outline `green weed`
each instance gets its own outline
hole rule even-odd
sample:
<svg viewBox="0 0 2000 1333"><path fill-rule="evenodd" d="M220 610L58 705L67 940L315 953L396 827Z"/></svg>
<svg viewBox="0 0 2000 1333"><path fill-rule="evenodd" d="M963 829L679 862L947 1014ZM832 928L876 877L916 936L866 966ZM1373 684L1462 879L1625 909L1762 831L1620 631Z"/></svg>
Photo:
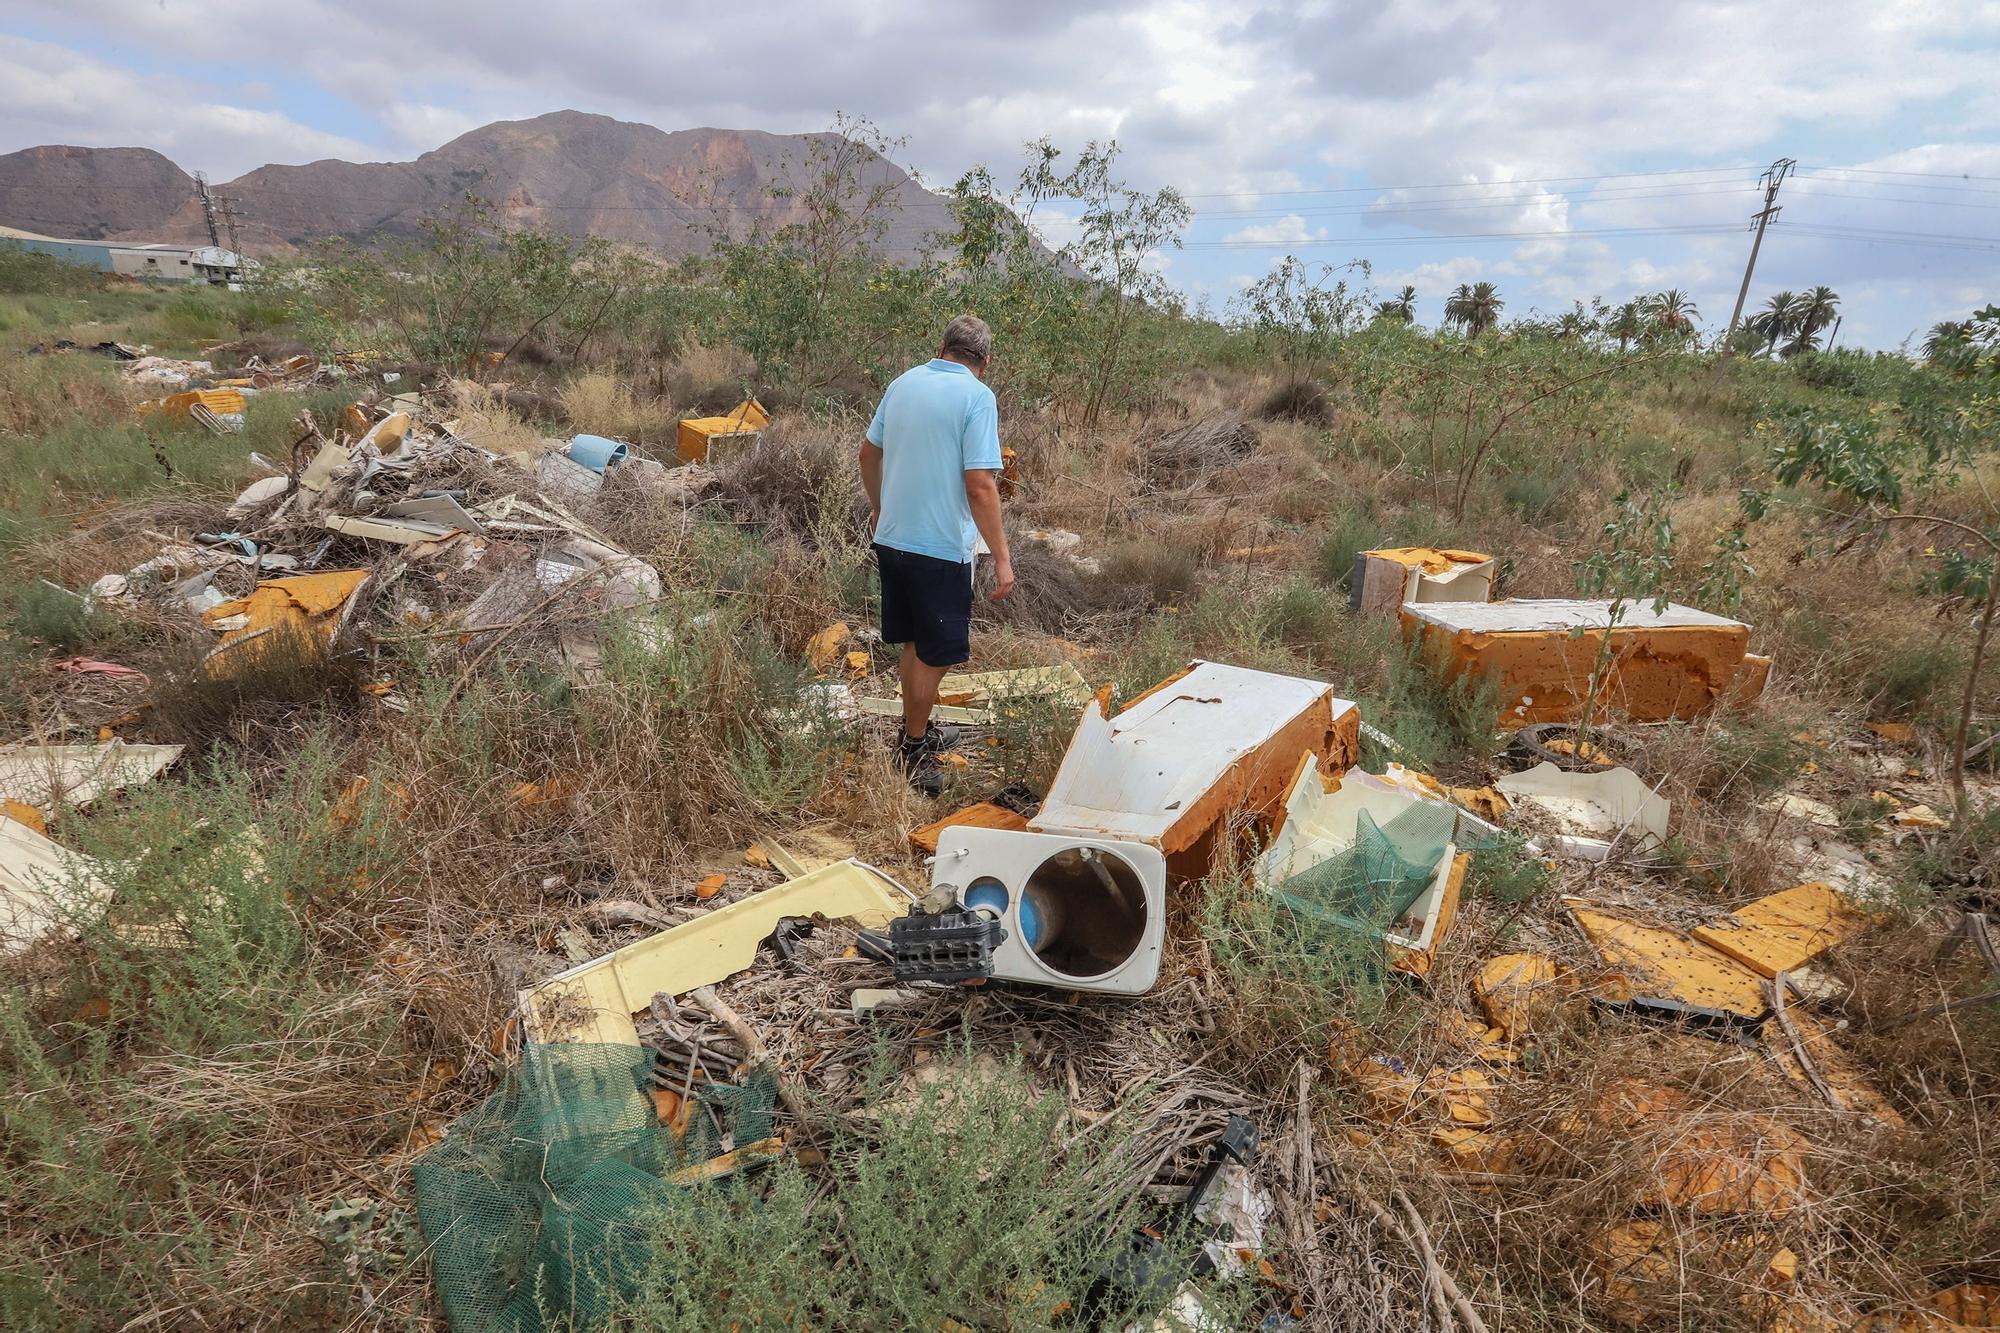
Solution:
<svg viewBox="0 0 2000 1333"><path fill-rule="evenodd" d="M1485 898L1505 905L1515 905L1532 900L1550 880L1550 869L1541 859L1527 850L1525 836L1514 832L1503 832L1495 843L1472 852L1465 888L1468 897Z"/></svg>
<svg viewBox="0 0 2000 1333"><path fill-rule="evenodd" d="M1123 1190L1105 1190L1134 1147L1129 1128L1082 1136L1069 1129L1063 1096L1033 1085L1021 1063L991 1064L948 1055L942 1078L898 1078L886 1058L874 1067L863 1102L883 1112L838 1135L823 1173L811 1174L787 1157L759 1181L740 1179L667 1195L650 1218L651 1257L630 1317L644 1333L702 1333L715 1328L1003 1328L1026 1331L1070 1328L1094 1277L1129 1227L1157 1219L1140 1211ZM1252 1293L1210 1280L1197 1285L1218 1317L1243 1316ZM1156 1305L1152 1299L1117 1298L1102 1311L1116 1328ZM1187 1254L1192 1238L1169 1236L1171 1253Z"/></svg>
<svg viewBox="0 0 2000 1333"><path fill-rule="evenodd" d="M1429 773L1492 754L1498 717L1496 689L1490 680L1470 675L1446 677L1431 668L1415 642L1404 641L1390 658L1380 694L1362 699L1362 715L1394 739L1398 748L1392 752L1363 737L1363 765L1375 771L1392 759Z"/></svg>

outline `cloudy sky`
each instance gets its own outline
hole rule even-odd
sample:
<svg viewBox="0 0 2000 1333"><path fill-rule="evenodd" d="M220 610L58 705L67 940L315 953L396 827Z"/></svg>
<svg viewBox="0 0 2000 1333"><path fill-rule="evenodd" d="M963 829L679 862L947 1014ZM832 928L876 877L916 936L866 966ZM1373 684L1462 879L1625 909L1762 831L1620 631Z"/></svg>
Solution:
<svg viewBox="0 0 2000 1333"><path fill-rule="evenodd" d="M0 0L0 152L41 143L151 146L220 180L266 162L408 159L485 122L571 107L659 125L815 130L845 110L908 140L903 163L944 184L978 161L1009 177L1025 140L1046 134L1065 146L1115 136L1134 184L1178 186L1199 212L1184 249L1163 257L1168 278L1216 308L1288 250L1316 261L1370 260L1377 287L1417 286L1420 318L1433 322L1451 285L1484 278L1499 285L1510 316L1677 286L1693 292L1706 323L1725 324L1747 252L1758 172L1780 156L1798 160L1760 259L1751 304L1780 287L1834 286L1844 299L1840 342L1887 348L2000 296L2000 0L1825 0L1617 5L1546 0L1321 1L1027 0L991 5L864 0L727 0L442 3L426 0Z"/></svg>

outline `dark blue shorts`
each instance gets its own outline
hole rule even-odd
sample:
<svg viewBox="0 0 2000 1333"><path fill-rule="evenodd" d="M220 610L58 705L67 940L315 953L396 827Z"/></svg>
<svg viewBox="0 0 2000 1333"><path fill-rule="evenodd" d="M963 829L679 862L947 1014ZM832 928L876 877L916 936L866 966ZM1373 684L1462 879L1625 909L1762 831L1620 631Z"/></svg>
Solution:
<svg viewBox="0 0 2000 1333"><path fill-rule="evenodd" d="M884 643L913 644L917 657L932 668L959 665L969 660L969 624L972 599L973 567L968 563L952 562L877 544L873 545L881 586L881 632Z"/></svg>

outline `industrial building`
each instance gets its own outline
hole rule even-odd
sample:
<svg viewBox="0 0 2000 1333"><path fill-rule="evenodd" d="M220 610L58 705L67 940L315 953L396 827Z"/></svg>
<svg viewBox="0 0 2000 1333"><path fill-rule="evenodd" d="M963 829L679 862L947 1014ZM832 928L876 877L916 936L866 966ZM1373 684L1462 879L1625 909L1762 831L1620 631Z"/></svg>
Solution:
<svg viewBox="0 0 2000 1333"><path fill-rule="evenodd" d="M241 280L246 261L235 252L216 246L189 246L56 238L0 225L0 243L29 251L48 254L62 262L145 280L229 284Z"/></svg>

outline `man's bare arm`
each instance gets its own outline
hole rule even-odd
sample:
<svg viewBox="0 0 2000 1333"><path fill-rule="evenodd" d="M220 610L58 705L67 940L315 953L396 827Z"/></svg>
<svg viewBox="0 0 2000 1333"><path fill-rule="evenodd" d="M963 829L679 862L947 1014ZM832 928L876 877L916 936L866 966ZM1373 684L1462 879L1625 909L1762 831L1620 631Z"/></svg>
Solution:
<svg viewBox="0 0 2000 1333"><path fill-rule="evenodd" d="M864 440L859 449L859 467L863 486L870 505L869 537L871 541L880 519L881 509L881 484L883 451L871 442Z"/></svg>
<svg viewBox="0 0 2000 1333"><path fill-rule="evenodd" d="M996 471L980 469L964 472L966 495L973 519L995 562L996 585L990 595L992 600L1002 600L1011 594L1015 581L1010 554L1002 521Z"/></svg>

